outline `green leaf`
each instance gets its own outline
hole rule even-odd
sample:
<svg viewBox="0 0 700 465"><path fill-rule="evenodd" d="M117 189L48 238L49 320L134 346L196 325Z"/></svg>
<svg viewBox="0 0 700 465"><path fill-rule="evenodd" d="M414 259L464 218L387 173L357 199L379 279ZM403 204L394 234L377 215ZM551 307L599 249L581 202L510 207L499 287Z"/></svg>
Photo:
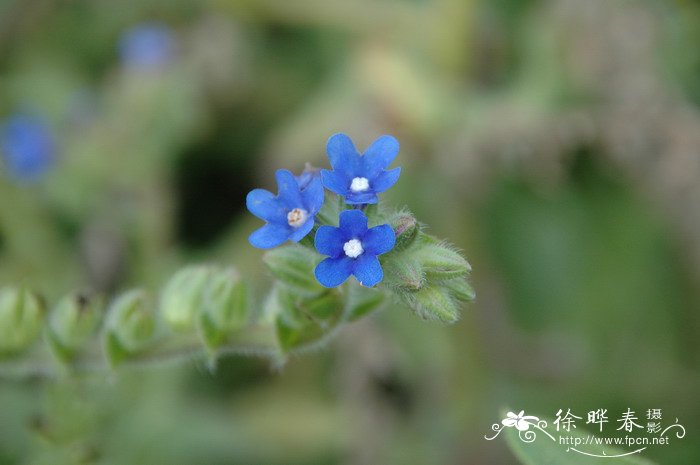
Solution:
<svg viewBox="0 0 700 465"><path fill-rule="evenodd" d="M314 274L314 269L320 257L317 253L297 244L292 244L269 251L263 256L263 260L270 270L274 277L278 279L281 283L290 288L294 291L309 297L318 295L326 290L318 283Z"/></svg>
<svg viewBox="0 0 700 465"><path fill-rule="evenodd" d="M365 287L360 285L352 279L348 285L348 295L347 299L348 311L347 321L355 321L376 310L385 302L385 293L378 289Z"/></svg>
<svg viewBox="0 0 700 465"><path fill-rule="evenodd" d="M613 464L630 465L655 465L653 462L637 454L613 458L611 456L624 454L641 448L641 446L628 450L610 446L586 446L580 445L576 447L572 445L559 444L558 438L554 441L543 433L533 429L537 436L535 440L529 443L522 441L519 436L519 431L515 428L506 428L504 435L509 448L522 464L527 465L609 465ZM590 434L577 428L567 432L561 432L562 436L577 438L584 442ZM598 458L567 450L570 446L579 450L597 455L607 455L608 457ZM543 418L550 426L552 423L549 419Z"/></svg>
<svg viewBox="0 0 700 465"><path fill-rule="evenodd" d="M324 202L322 208L317 214L316 219L323 225L338 226L340 212L346 209L344 198L326 190Z"/></svg>
<svg viewBox="0 0 700 465"><path fill-rule="evenodd" d="M283 290L278 290L278 299L281 310L276 319L276 326L279 344L283 351L304 347L310 347L323 341L335 328L342 319L344 311L344 307L342 299L338 292L334 290L327 291L324 295L313 298L302 298L290 292Z"/></svg>

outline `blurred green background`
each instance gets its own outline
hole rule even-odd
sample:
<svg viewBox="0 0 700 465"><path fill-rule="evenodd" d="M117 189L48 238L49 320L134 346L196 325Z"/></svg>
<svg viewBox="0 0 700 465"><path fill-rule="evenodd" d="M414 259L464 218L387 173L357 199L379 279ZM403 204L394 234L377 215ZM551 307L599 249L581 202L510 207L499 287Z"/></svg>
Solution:
<svg viewBox="0 0 700 465"><path fill-rule="evenodd" d="M292 359L279 370L260 358L225 357L213 373L197 360L160 368L71 377L0 380L0 464L516 464L504 442L483 440L506 407L552 418L560 407L579 414L607 407L612 420L625 410L663 409L666 424L677 418L689 431L687 438L643 453L661 464L700 464L700 341L700 3L695 1L555 0L159 0L0 0L0 115L4 129L0 168L0 284L29 284L53 302L71 289L92 289L109 294L135 284L155 288L186 262L234 263L262 293L268 282L260 254L245 239L260 223L245 211L244 196L254 187L272 188L275 168L300 171L306 161L325 167L325 140L335 132L349 133L361 150L382 133L394 134L401 142L402 177L383 201L408 207L436 234L463 249L472 264L477 301L465 308L460 323L449 327L424 323L402 307L394 307L345 328L327 349Z"/></svg>

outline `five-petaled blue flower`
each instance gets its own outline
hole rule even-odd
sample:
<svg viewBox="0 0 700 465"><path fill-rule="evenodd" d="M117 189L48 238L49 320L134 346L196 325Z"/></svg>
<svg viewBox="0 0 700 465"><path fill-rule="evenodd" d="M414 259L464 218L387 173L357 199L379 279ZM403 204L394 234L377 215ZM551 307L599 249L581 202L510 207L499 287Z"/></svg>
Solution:
<svg viewBox="0 0 700 465"><path fill-rule="evenodd" d="M319 227L315 237L315 247L321 254L328 255L315 269L316 278L323 286L331 288L341 285L352 273L363 286L373 287L383 279L383 271L377 256L389 252L395 245L395 234L392 228L386 224L368 229L368 219L361 210L346 210L340 214L339 227L325 226Z"/></svg>
<svg viewBox="0 0 700 465"><path fill-rule="evenodd" d="M322 170L321 174L324 187L344 197L347 204L374 204L378 202L377 194L385 191L395 184L399 177L401 168L397 168L387 171L386 169L393 161L399 150L399 143L394 137L387 135L381 136L370 145L361 157L350 138L346 134L338 133L329 138L327 145L327 152L333 171Z"/></svg>
<svg viewBox="0 0 700 465"><path fill-rule="evenodd" d="M37 179L46 172L53 163L56 150L56 144L52 133L48 125L41 119L33 116L22 114L16 114L8 119L2 126L0 133L0 151L4 156L9 172L14 178L25 181L32 181Z"/></svg>
<svg viewBox="0 0 700 465"><path fill-rule="evenodd" d="M313 228L316 215L323 204L324 198L324 192L321 181L318 176L313 176L309 179L304 179L304 185L300 186L298 179L289 170L279 170L275 173L278 187L278 195L274 196L271 192L263 189L255 189L248 194L246 202L248 210L254 215L268 223L252 233L249 238L250 243L255 247L265 249L276 247L288 240L297 242L306 236Z"/></svg>

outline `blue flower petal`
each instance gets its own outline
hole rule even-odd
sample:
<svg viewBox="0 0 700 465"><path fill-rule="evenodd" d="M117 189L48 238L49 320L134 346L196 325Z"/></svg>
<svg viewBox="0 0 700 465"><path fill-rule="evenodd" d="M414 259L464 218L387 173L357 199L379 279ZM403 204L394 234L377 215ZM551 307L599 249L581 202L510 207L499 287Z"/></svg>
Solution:
<svg viewBox="0 0 700 465"><path fill-rule="evenodd" d="M370 192L354 193L351 192L346 195L345 200L347 204L352 205L374 204L378 203L378 196L374 192Z"/></svg>
<svg viewBox="0 0 700 465"><path fill-rule="evenodd" d="M374 255L378 255L386 253L393 249L396 239L394 230L389 225L386 224L374 227L368 230L366 234L362 238L362 244L365 252Z"/></svg>
<svg viewBox="0 0 700 465"><path fill-rule="evenodd" d="M247 194L246 205L249 211L254 215L259 218L269 222L282 223L286 223L286 209L272 193L263 189L255 189Z"/></svg>
<svg viewBox="0 0 700 465"><path fill-rule="evenodd" d="M348 193L350 182L343 174L336 171L331 171L323 169L321 172L321 177L323 186L335 193L339 195L344 196Z"/></svg>
<svg viewBox="0 0 700 465"><path fill-rule="evenodd" d="M314 177L301 192L302 201L305 208L310 215L314 215L319 211L323 204L324 200L324 190L320 177Z"/></svg>
<svg viewBox="0 0 700 465"><path fill-rule="evenodd" d="M355 260L353 272L354 275L363 286L372 287L379 283L383 278L383 272L379 260L375 255L365 253Z"/></svg>
<svg viewBox="0 0 700 465"><path fill-rule="evenodd" d="M372 189L377 193L383 192L387 190L395 184L399 178L401 170L401 168L400 167L387 171L383 171L376 176L372 181Z"/></svg>
<svg viewBox="0 0 700 465"><path fill-rule="evenodd" d="M320 226L316 233L315 240L315 247L319 253L335 258L344 254L343 246L345 242L343 235L338 227L325 226Z"/></svg>
<svg viewBox="0 0 700 465"><path fill-rule="evenodd" d="M327 258L319 263L315 270L315 275L319 283L324 286L330 288L336 287L345 282L352 272L354 261L346 256L335 258Z"/></svg>
<svg viewBox="0 0 700 465"><path fill-rule="evenodd" d="M297 242L304 238L313 228L315 221L313 217L310 217L307 221L297 228L290 228L293 230L289 236L289 240L294 241L292 242Z"/></svg>
<svg viewBox="0 0 700 465"><path fill-rule="evenodd" d="M399 142L393 137L389 135L383 135L374 141L366 150L363 157L363 164L365 176L369 179L373 178L392 163L399 151Z"/></svg>
<svg viewBox="0 0 700 465"><path fill-rule="evenodd" d="M263 249L267 249L277 247L286 241L289 237L291 232L291 228L285 225L273 224L268 223L252 233L249 237L249 242L255 247Z"/></svg>
<svg viewBox="0 0 700 465"><path fill-rule="evenodd" d="M355 238L360 238L367 232L368 226L368 222L367 218L363 212L359 210L346 210L340 213L339 222L339 228L343 234L345 240L349 240Z"/></svg>
<svg viewBox="0 0 700 465"><path fill-rule="evenodd" d="M353 177L360 167L360 156L351 139L345 134L339 133L330 137L327 143L327 152L330 163L334 170L342 173L348 177Z"/></svg>
<svg viewBox="0 0 700 465"><path fill-rule="evenodd" d="M278 187L278 197L285 206L289 209L298 208L303 206L302 196L296 179L294 175L290 171L281 169L276 171L276 179Z"/></svg>

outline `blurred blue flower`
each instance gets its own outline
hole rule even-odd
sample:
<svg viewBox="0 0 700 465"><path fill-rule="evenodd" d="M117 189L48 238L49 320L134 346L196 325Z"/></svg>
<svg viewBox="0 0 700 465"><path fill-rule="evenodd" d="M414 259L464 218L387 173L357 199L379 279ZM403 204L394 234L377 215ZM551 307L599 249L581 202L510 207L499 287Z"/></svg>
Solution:
<svg viewBox="0 0 700 465"><path fill-rule="evenodd" d="M56 151L56 145L52 131L42 119L24 114L15 114L6 120L0 129L0 150L3 155L10 175L17 179L25 181L32 181L37 179L49 169L53 163Z"/></svg>
<svg viewBox="0 0 700 465"><path fill-rule="evenodd" d="M323 205L324 199L324 191L319 177L312 177L302 188L294 175L289 170L279 170L275 173L278 187L278 195L274 196L271 192L263 189L255 189L248 194L246 202L248 210L254 215L268 223L252 233L249 238L249 242L255 247L264 249L276 247L288 240L297 242L306 236L314 226L315 216Z"/></svg>
<svg viewBox="0 0 700 465"><path fill-rule="evenodd" d="M167 25L156 22L148 22L139 24L124 32L119 43L119 51L121 62L126 67L139 70L148 71L161 69L170 63L175 55L175 37L173 32Z"/></svg>
<svg viewBox="0 0 700 465"><path fill-rule="evenodd" d="M386 169L393 161L399 150L399 143L394 137L387 135L381 136L372 143L362 156L358 152L349 137L344 134L334 134L327 142L327 152L333 171L322 170L321 174L324 186L330 190L344 197L347 204L374 204L378 202L377 194L385 191L395 184L399 177L401 168L397 168L387 171Z"/></svg>
<svg viewBox="0 0 700 465"><path fill-rule="evenodd" d="M363 286L373 287L383 279L383 271L377 256L388 252L395 246L395 234L392 228L386 224L368 229L368 219L361 210L347 210L340 213L339 227L325 226L319 227L315 237L315 246L319 253L330 256L320 262L315 271L316 278L323 286L331 288L342 284L352 273Z"/></svg>

